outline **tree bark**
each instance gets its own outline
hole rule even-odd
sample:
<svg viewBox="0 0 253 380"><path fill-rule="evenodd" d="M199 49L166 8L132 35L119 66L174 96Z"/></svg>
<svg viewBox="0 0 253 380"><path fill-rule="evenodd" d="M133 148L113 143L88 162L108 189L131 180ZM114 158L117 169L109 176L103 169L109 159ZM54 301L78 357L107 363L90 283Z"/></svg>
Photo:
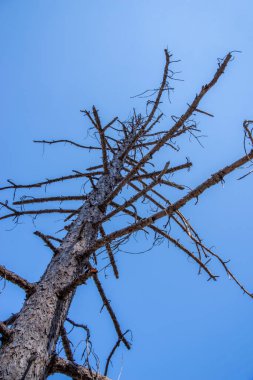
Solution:
<svg viewBox="0 0 253 380"><path fill-rule="evenodd" d="M40 281L35 286L35 291L27 298L22 309L12 327L12 333L9 339L5 340L1 348L0 357L0 379L9 380L17 379L36 380L46 379L50 371L50 362L54 356L55 348L62 326L66 318L75 290L63 296L62 291L67 287L78 277L82 274L92 251L92 245L97 237L99 223L102 219L106 210L104 206L104 202L121 179L121 171L123 163L121 156L123 151L119 151L109 166L109 173L102 176L98 182L96 188L88 196L75 221L71 224L70 229L59 248L59 252L53 257Z"/></svg>

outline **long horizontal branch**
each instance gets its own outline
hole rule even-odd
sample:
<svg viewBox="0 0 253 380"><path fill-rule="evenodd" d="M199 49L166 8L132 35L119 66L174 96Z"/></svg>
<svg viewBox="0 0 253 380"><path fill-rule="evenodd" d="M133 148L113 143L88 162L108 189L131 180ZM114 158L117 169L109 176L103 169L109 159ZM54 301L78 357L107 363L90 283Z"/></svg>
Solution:
<svg viewBox="0 0 253 380"><path fill-rule="evenodd" d="M53 362L50 370L50 374L59 373L64 374L68 376L77 380L111 380L107 377L99 374L94 372L90 373L92 372L87 368L83 366L73 363L72 361L66 360L56 356L53 360Z"/></svg>
<svg viewBox="0 0 253 380"><path fill-rule="evenodd" d="M84 177L88 177L88 178L92 176L99 175L103 174L103 171L96 171L98 172L84 173L79 173L66 176L59 177L51 179L48 179L44 181L36 183L24 185L19 185L10 180L6 181L10 183L10 184L11 185L0 188L0 192L2 190L11 189L30 188L36 188L40 187L44 185L48 185L53 183L60 182L67 180L75 179Z"/></svg>
<svg viewBox="0 0 253 380"><path fill-rule="evenodd" d="M101 239L97 241L97 247L104 245L106 242L114 240L118 238L126 235L131 234L144 228L152 224L159 219L165 216L170 216L182 207L191 200L200 196L204 191L222 181L224 177L232 172L237 168L243 165L253 158L253 149L252 151L233 163L218 171L205 181L176 202L168 207L154 214L149 217L145 218L138 222L114 232L108 235L105 239Z"/></svg>
<svg viewBox="0 0 253 380"><path fill-rule="evenodd" d="M13 202L13 205L23 205L27 204L40 203L56 201L62 202L63 201L71 201L76 200L74 201L84 200L88 197L84 195L82 196L60 196L48 197L38 198L20 199L19 201Z"/></svg>
<svg viewBox="0 0 253 380"><path fill-rule="evenodd" d="M77 210L71 209L62 209L58 208L60 209L49 209L39 210L21 211L15 210L15 212L0 217L0 221L1 220L13 217L15 218L18 217L25 215L38 215L42 214L61 213L72 213L76 211Z"/></svg>
<svg viewBox="0 0 253 380"><path fill-rule="evenodd" d="M90 150L101 150L101 148L100 147L88 146L82 145L78 143L74 142L70 140L65 139L62 139L58 140L33 140L34 143L52 144L61 143L68 143L77 147L78 147Z"/></svg>

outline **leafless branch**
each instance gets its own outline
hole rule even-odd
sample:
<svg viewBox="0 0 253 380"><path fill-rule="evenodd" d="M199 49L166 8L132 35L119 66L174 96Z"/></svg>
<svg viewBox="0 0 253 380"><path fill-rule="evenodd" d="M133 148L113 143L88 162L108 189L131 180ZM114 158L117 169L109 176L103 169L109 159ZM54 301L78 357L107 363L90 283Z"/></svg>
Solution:
<svg viewBox="0 0 253 380"><path fill-rule="evenodd" d="M107 124L103 129L104 132L114 124L118 119L118 117L116 117L112 119L112 121Z"/></svg>
<svg viewBox="0 0 253 380"><path fill-rule="evenodd" d="M35 198L31 198L30 196L28 200L27 197L20 199L19 201L13 202L13 205L23 205L27 204L40 203L56 201L62 202L63 201L82 201L86 199L88 197L84 196L55 196L57 197L53 197Z"/></svg>
<svg viewBox="0 0 253 380"><path fill-rule="evenodd" d="M103 302L103 304L106 308L111 318L118 336L122 341L125 345L127 349L130 349L131 347L129 343L124 336L121 330L119 323L113 310L111 306L109 301L106 296L101 283L96 273L94 273L93 276L94 281L97 287L99 293Z"/></svg>
<svg viewBox="0 0 253 380"><path fill-rule="evenodd" d="M29 188L38 188L42 186L47 185L54 183L61 182L66 180L70 180L80 178L86 177L88 178L92 176L103 174L102 170L98 172L88 173L80 173L78 172L77 174L59 177L58 178L48 179L44 181L36 183L25 185L19 185L14 183L14 182L10 180L6 181L10 183L10 184L11 185L7 186L0 188L0 190L13 189Z"/></svg>
<svg viewBox="0 0 253 380"><path fill-rule="evenodd" d="M17 285L28 293L30 294L34 289L34 285L26 280L15 273L5 268L4 266L0 265L0 276L8 281L12 282L13 284Z"/></svg>
<svg viewBox="0 0 253 380"><path fill-rule="evenodd" d="M113 347L107 359L104 372L104 376L107 376L108 371L110 362L111 362L112 357L114 354L116 350L119 346L122 340L122 339L119 338ZM128 330L122 335L124 336L130 331Z"/></svg>
<svg viewBox="0 0 253 380"><path fill-rule="evenodd" d="M60 139L62 140L35 140L32 142L37 143L50 144L63 143L67 143L77 147L86 149L91 150L101 150L101 147L88 146L82 145L78 143L74 142L70 140Z"/></svg>
<svg viewBox="0 0 253 380"><path fill-rule="evenodd" d="M183 169L189 169L192 165L192 163L190 162L185 162L187 163L183 164L167 169L165 173L163 174L170 174ZM155 172L140 174L138 175L133 177L132 180L136 180L143 179L151 178L160 174L162 172L160 171L153 171Z"/></svg>
<svg viewBox="0 0 253 380"><path fill-rule="evenodd" d="M90 374L90 369L87 368L83 366L76 364L71 361L63 359L59 357L55 356L52 361L51 369L50 370L50 374L59 373L61 373L73 378L80 380L111 380L107 377L106 377L94 372Z"/></svg>
<svg viewBox="0 0 253 380"><path fill-rule="evenodd" d="M5 215L0 217L0 220L11 218L17 218L23 215L33 215L50 214L71 214L77 211L76 210L70 209L68 209L56 208L57 209L34 210L24 211L20 211L16 210L10 214ZM6 207L1 201L0 204L4 205Z"/></svg>
<svg viewBox="0 0 253 380"><path fill-rule="evenodd" d="M60 252L59 251L52 243L51 243L49 238L45 235L39 231L35 231L34 234L35 235L41 238L45 243L52 251L55 255Z"/></svg>
<svg viewBox="0 0 253 380"><path fill-rule="evenodd" d="M114 274L117 279L119 278L119 274L117 266L115 261L113 252L109 243L106 243L105 246L107 251L111 266L112 266ZM106 235L106 234L104 229L101 224L100 231L102 237L103 239Z"/></svg>
<svg viewBox="0 0 253 380"><path fill-rule="evenodd" d="M62 325L61 334L62 342L63 346L66 356L69 361L74 362L74 357L71 348L71 344L67 335L66 329Z"/></svg>

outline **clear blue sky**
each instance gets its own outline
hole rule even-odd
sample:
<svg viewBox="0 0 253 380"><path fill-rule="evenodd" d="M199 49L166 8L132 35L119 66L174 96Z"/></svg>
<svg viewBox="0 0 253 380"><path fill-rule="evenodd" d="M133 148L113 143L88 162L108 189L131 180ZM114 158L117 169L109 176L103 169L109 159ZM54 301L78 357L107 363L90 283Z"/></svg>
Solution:
<svg viewBox="0 0 253 380"><path fill-rule="evenodd" d="M0 0L0 17L1 53L0 57L1 185L8 178L24 183L69 173L72 169L83 170L94 162L94 155L81 152L67 146L46 147L44 154L42 147L31 143L34 138L69 138L83 142L86 134L86 123L78 110L97 104L104 122L117 115L123 119L127 117L134 106L142 107L142 103L129 97L159 84L163 67L163 50L166 46L181 62L175 67L184 82L176 82L171 104L164 104L163 109L167 115L180 114L201 86L209 79L216 68L216 57L223 57L228 50L240 50L219 83L201 104L203 108L214 114L215 118L198 117L203 133L209 137L203 139L204 149L194 142L184 141L182 157L190 156L195 168L181 180L191 186L196 185L213 172L243 154L242 120L253 118L253 86L252 65L253 57L252 0L237 1L233 0L179 0L174 2L167 0L90 1L84 0ZM197 276L197 267L173 247L162 245L145 254L133 255L123 253L117 257L121 276L119 281L114 280L111 275L103 281L105 288L124 329L131 328L133 335L133 348L129 353L122 347L115 356L109 374L113 380L167 379L182 380L253 380L253 301L239 290L217 266L216 272L222 276L217 283L207 282L205 276ZM253 292L252 253L252 191L253 177L249 176L242 181L237 181L240 171L227 179L224 188L217 186L202 196L197 206L189 205L184 211L209 246L213 245L223 258L231 258L231 267ZM37 281L50 259L50 253L32 233L37 228L47 233L56 231L60 225L60 216L39 218L34 224L27 216L14 230L12 221L0 224L1 245L0 262L31 281ZM90 326L94 342L94 348L102 362L117 338L105 310L99 315L101 302L93 286L88 285L79 290L70 312L71 317ZM23 292L8 283L0 296L0 319L21 308ZM61 193L80 191L80 182L77 187L68 185L62 188ZM130 250L137 251L140 247L133 241ZM54 186L50 194L59 194L59 187ZM11 195L5 192L0 199L11 199ZM165 151L161 163L168 159ZM54 379L65 379L58 374ZM75 343L81 338L74 336Z"/></svg>

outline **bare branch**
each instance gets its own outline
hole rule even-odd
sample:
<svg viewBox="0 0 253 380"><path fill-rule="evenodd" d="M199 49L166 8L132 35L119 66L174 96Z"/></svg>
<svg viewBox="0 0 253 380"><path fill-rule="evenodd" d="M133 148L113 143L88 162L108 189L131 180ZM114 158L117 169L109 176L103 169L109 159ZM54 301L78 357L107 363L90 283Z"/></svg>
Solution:
<svg viewBox="0 0 253 380"><path fill-rule="evenodd" d="M30 283L26 280L15 273L5 268L4 266L0 265L0 276L8 281L12 282L13 284L17 285L24 290L29 294L33 291L35 287L34 284Z"/></svg>
<svg viewBox="0 0 253 380"><path fill-rule="evenodd" d="M77 174L65 176L60 177L52 179L48 179L44 181L36 183L25 185L18 185L13 182L13 181L10 180L6 181L10 183L10 186L7 186L0 188L0 190L13 189L29 188L37 188L42 186L47 185L58 182L63 182L61 181L69 180L86 177L88 178L92 176L99 175L103 174L103 171L97 171L99 172L87 173L82 173L78 172Z"/></svg>
<svg viewBox="0 0 253 380"><path fill-rule="evenodd" d="M94 372L91 373L89 369L83 366L76 364L71 361L63 359L59 357L55 356L53 359L50 370L50 374L57 373L61 373L78 380L111 380L107 377L106 377Z"/></svg>
<svg viewBox="0 0 253 380"><path fill-rule="evenodd" d="M48 237L39 231L35 231L34 234L35 235L41 238L45 243L52 251L55 255L59 253L59 251L50 241Z"/></svg>
<svg viewBox="0 0 253 380"><path fill-rule="evenodd" d="M170 61L170 57L169 53L167 49L164 49L165 57L166 62L165 63L163 77L162 81L157 94L156 100L153 102L153 106L150 112L146 121L141 127L139 131L135 135L130 144L128 144L121 157L121 158L126 157L135 144L140 138L143 134L150 131L159 121L163 115L164 114L161 114L157 117L153 123L151 123L159 106L160 101L163 93L166 89L168 90L167 80L168 74L168 70ZM150 127L147 129L148 125Z"/></svg>
<svg viewBox="0 0 253 380"><path fill-rule="evenodd" d="M112 119L112 121L107 124L103 129L104 132L114 124L118 119L118 117L114 117L116 118Z"/></svg>
<svg viewBox="0 0 253 380"><path fill-rule="evenodd" d="M68 143L77 147L86 149L91 150L101 150L101 147L87 146L79 144L70 140L60 139L62 140L33 140L34 143L52 144L61 143Z"/></svg>
<svg viewBox="0 0 253 380"><path fill-rule="evenodd" d="M202 110L198 108L196 108L195 111L196 112L206 115L210 117L214 117L214 115L205 111ZM188 106L190 105L188 104L187 104Z"/></svg>
<svg viewBox="0 0 253 380"><path fill-rule="evenodd" d="M89 111L85 110L81 110L80 112L84 113L89 119L94 127L96 128L96 123L92 117Z"/></svg>
<svg viewBox="0 0 253 380"><path fill-rule="evenodd" d="M167 49L164 50L166 62L165 64L162 82L159 89L157 96L147 120L144 125L143 127L144 131L146 128L152 120L158 108L163 92L166 88L166 85L168 73L168 69L170 60L170 56Z"/></svg>
<svg viewBox="0 0 253 380"><path fill-rule="evenodd" d="M101 283L98 278L98 276L95 272L93 275L93 277L94 281L97 287L99 293L103 302L103 304L106 308L111 318L114 325L116 331L118 335L119 339L121 339L127 349L130 349L131 347L129 343L124 336L124 335L121 330L119 323L113 310L112 309L112 308L109 301L106 296Z"/></svg>
<svg viewBox="0 0 253 380"><path fill-rule="evenodd" d="M48 239L56 241L56 242L61 243L63 242L63 240L50 235L45 235Z"/></svg>
<svg viewBox="0 0 253 380"><path fill-rule="evenodd" d="M93 114L95 119L96 125L96 127L99 133L102 152L103 166L105 174L108 173L108 164L106 148L106 141L104 131L101 125L101 123L98 113L94 105L93 107Z"/></svg>
<svg viewBox="0 0 253 380"><path fill-rule="evenodd" d="M187 163L176 166L168 169L164 174L170 174L183 169L189 169L192 165L192 163L191 162L187 162ZM158 175L162 172L160 171L155 171L151 173L140 174L136 176L135 176L131 179L133 180L145 179L150 178Z"/></svg>
<svg viewBox="0 0 253 380"><path fill-rule="evenodd" d="M71 348L71 344L68 338L66 330L64 327L65 326L62 326L61 333L62 342L63 346L66 356L69 361L74 362L74 357Z"/></svg>
<svg viewBox="0 0 253 380"><path fill-rule="evenodd" d="M114 274L117 279L119 278L119 274L117 266L115 261L113 252L109 243L106 243L105 245L108 255L109 259L113 269ZM104 229L101 224L100 231L102 237L103 239L106 235L106 234Z"/></svg>
<svg viewBox="0 0 253 380"><path fill-rule="evenodd" d="M119 346L122 340L123 339L118 339L114 346L113 347L107 359L105 368L104 372L104 376L107 376L108 371L110 362L111 362L112 357L114 354L116 350ZM130 331L128 330L122 335L124 336Z"/></svg>
<svg viewBox="0 0 253 380"><path fill-rule="evenodd" d="M13 205L22 205L36 203L41 203L55 201L60 201L58 202L67 201L72 201L74 200L79 201L84 200L88 197L86 196L55 196L57 197L52 197L36 198L32 198L26 199L26 197L19 200L20 201L13 202Z"/></svg>
<svg viewBox="0 0 253 380"><path fill-rule="evenodd" d="M56 209L49 209L37 210L21 211L15 210L15 212L0 217L0 221L1 220L14 217L15 218L25 215L36 215L56 213L71 213L69 214L76 212L76 210L70 209L63 209L60 208ZM6 207L1 201L0 204L4 205Z"/></svg>

